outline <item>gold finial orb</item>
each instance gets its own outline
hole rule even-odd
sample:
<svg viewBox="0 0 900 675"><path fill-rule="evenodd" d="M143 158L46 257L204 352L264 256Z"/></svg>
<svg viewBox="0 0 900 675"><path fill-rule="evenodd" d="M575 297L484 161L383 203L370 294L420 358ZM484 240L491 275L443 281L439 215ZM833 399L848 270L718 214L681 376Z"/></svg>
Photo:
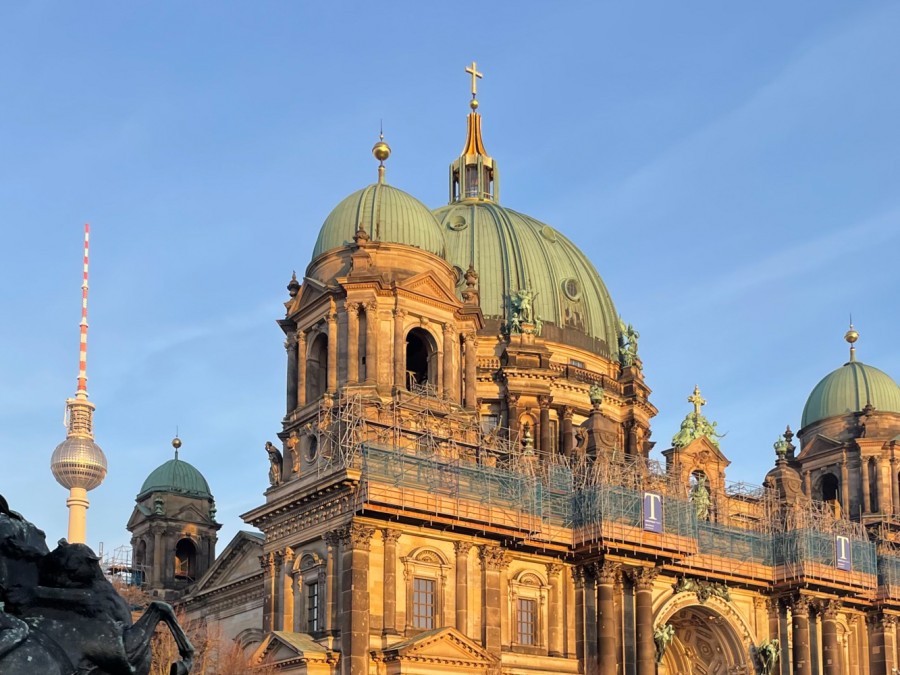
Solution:
<svg viewBox="0 0 900 675"><path fill-rule="evenodd" d="M470 107L474 112L479 107L479 103L474 97L470 102Z"/></svg>
<svg viewBox="0 0 900 675"><path fill-rule="evenodd" d="M182 443L179 437L176 436L172 441L171 444L176 451L182 446Z"/></svg>
<svg viewBox="0 0 900 675"><path fill-rule="evenodd" d="M845 334L844 338L847 343L854 344L859 338L859 334L851 323L849 330Z"/></svg>
<svg viewBox="0 0 900 675"><path fill-rule="evenodd" d="M379 162L383 162L388 159L391 153L391 148L382 138L373 146L372 151L373 155Z"/></svg>

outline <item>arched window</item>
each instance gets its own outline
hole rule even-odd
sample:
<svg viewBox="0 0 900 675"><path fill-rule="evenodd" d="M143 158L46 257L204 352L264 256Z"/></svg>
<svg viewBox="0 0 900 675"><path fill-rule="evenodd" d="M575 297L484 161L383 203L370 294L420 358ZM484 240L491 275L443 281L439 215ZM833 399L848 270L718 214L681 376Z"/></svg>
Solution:
<svg viewBox="0 0 900 675"><path fill-rule="evenodd" d="M819 497L821 501L829 505L834 513L835 517L841 517L842 508L840 497L841 492L839 479L834 474L826 473L819 479Z"/></svg>
<svg viewBox="0 0 900 675"><path fill-rule="evenodd" d="M320 332L313 340L309 348L306 366L306 401L310 402L321 396L326 390L328 379L328 337Z"/></svg>
<svg viewBox="0 0 900 675"><path fill-rule="evenodd" d="M513 575L509 582L509 611L511 619L511 631L510 640L514 650L518 648L547 648L546 629L547 621L544 613L548 603L549 586L537 573L526 570Z"/></svg>
<svg viewBox="0 0 900 675"><path fill-rule="evenodd" d="M450 567L449 563L444 555L433 549L420 548L411 552L409 556L402 557L401 560L404 565L404 578L406 582L406 611L407 633L438 628L446 625L444 618L444 598L446 582Z"/></svg>
<svg viewBox="0 0 900 675"><path fill-rule="evenodd" d="M185 580L193 581L196 575L197 557L197 549L193 542L187 538L183 538L177 542L175 549L175 578Z"/></svg>
<svg viewBox="0 0 900 675"><path fill-rule="evenodd" d="M407 389L429 385L433 387L437 387L437 349L433 336L422 328L413 328L406 336L406 383Z"/></svg>

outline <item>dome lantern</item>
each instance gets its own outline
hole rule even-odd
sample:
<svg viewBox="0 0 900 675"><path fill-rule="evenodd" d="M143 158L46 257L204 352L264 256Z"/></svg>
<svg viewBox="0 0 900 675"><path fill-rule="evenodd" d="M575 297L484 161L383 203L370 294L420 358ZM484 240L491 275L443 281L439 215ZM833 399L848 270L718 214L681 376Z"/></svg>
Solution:
<svg viewBox="0 0 900 675"><path fill-rule="evenodd" d="M480 200L499 201L499 179L496 163L487 153L484 147L481 129L481 115L476 112L479 104L476 99L477 87L477 80L483 77L483 73L479 72L474 61L464 71L472 75L472 99L470 103L471 111L467 117L467 136L464 148L460 156L450 165L450 204L467 200Z"/></svg>

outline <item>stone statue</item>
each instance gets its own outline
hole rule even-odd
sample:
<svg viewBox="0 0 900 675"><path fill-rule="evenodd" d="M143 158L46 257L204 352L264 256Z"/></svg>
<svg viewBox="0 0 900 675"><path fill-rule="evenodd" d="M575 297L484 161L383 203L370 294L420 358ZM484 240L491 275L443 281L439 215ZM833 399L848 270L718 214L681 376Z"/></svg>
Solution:
<svg viewBox="0 0 900 675"><path fill-rule="evenodd" d="M590 386L589 393L589 399L592 404L596 406L601 404L603 399L604 391L603 387L596 383Z"/></svg>
<svg viewBox="0 0 900 675"><path fill-rule="evenodd" d="M653 636L656 649L656 663L661 665L666 649L674 639L675 635L675 628L670 624L663 624L655 629Z"/></svg>
<svg viewBox="0 0 900 675"><path fill-rule="evenodd" d="M637 362L639 333L631 324L627 324L620 316L619 323L619 332L618 337L620 364L624 367L633 365Z"/></svg>
<svg viewBox="0 0 900 675"><path fill-rule="evenodd" d="M760 669L763 675L774 675L780 652L780 644L778 638L772 638L761 643L756 650L756 654Z"/></svg>
<svg viewBox="0 0 900 675"><path fill-rule="evenodd" d="M528 289L513 292L509 298L509 319L507 323L506 332L511 335L520 333L536 335L540 335L542 327L542 322L535 314L533 304L537 294Z"/></svg>
<svg viewBox="0 0 900 675"><path fill-rule="evenodd" d="M165 514L164 507L164 501L161 497L157 496L154 500L154 515L162 516Z"/></svg>
<svg viewBox="0 0 900 675"><path fill-rule="evenodd" d="M277 486L281 481L281 476L283 460L282 454L278 448L268 440L265 445L270 463L269 476L270 486Z"/></svg>
<svg viewBox="0 0 900 675"><path fill-rule="evenodd" d="M286 442L286 445L291 455L292 470L296 477L300 472L300 452L299 448L300 440L296 431L292 431Z"/></svg>
<svg viewBox="0 0 900 675"><path fill-rule="evenodd" d="M709 511L711 502L708 490L706 486L706 476L702 474L697 476L697 482L691 491L691 500L694 506L696 516L699 521L709 521Z"/></svg>
<svg viewBox="0 0 900 675"><path fill-rule="evenodd" d="M69 544L63 539L52 552L47 549L43 533L17 513L10 511L4 499L0 496L0 597L4 605L0 613L0 672L12 675L38 673L45 675L105 674L110 675L148 675L151 665L151 639L159 622L166 623L177 643L182 660L172 665L171 674L184 675L190 672L194 648L176 621L171 606L160 602L151 602L144 614L132 625L131 608L118 594L103 573L96 555L84 544Z"/></svg>

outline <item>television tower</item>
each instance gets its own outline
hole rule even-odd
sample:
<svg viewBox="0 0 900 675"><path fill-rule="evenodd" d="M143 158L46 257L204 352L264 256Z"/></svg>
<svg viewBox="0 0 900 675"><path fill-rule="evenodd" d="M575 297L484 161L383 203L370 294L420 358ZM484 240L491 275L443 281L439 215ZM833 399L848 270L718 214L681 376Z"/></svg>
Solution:
<svg viewBox="0 0 900 675"><path fill-rule="evenodd" d="M69 497L66 502L69 510L68 531L68 543L86 543L86 513L89 506L87 492L99 486L107 475L107 460L101 448L94 442L92 420L95 405L88 400L86 367L87 363L87 337L88 327L87 318L89 239L89 225L85 224L82 296L82 313L80 325L80 356L76 395L66 400L66 417L67 435L65 440L56 447L51 458L51 469L54 476L61 485L69 490Z"/></svg>

